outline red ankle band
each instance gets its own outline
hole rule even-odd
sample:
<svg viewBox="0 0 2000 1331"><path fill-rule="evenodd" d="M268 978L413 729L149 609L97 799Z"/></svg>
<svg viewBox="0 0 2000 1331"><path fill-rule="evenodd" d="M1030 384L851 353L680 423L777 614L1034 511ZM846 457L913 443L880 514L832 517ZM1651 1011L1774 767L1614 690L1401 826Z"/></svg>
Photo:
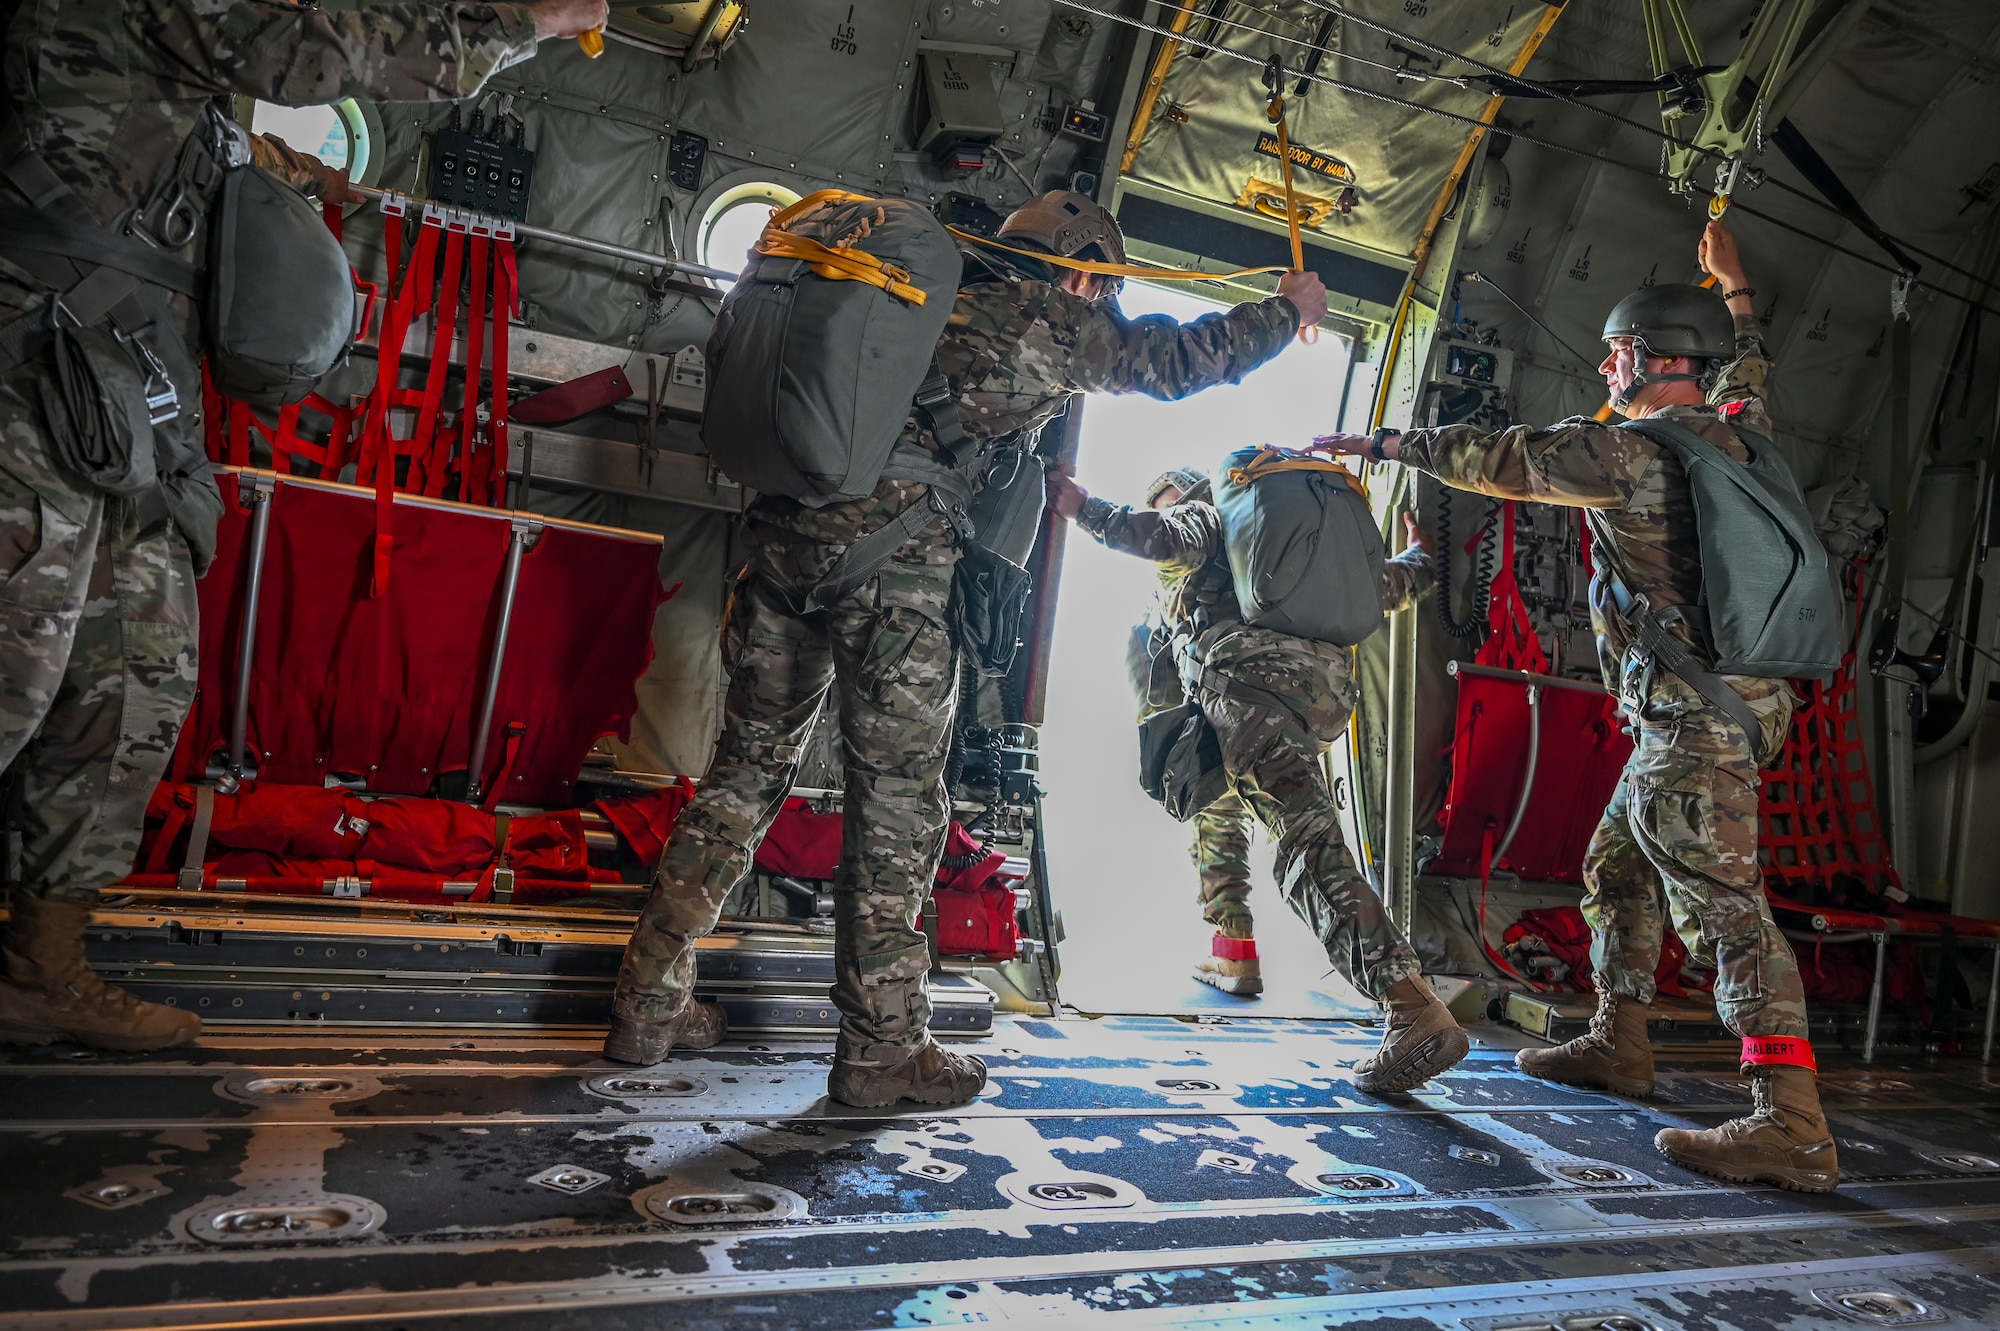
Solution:
<svg viewBox="0 0 2000 1331"><path fill-rule="evenodd" d="M1753 1036L1742 1038L1741 1061L1744 1068L1761 1065L1772 1066L1796 1066L1817 1072L1817 1063L1808 1039L1796 1037Z"/></svg>
<svg viewBox="0 0 2000 1331"><path fill-rule="evenodd" d="M1231 961L1258 960L1257 946L1254 938L1238 939L1229 937L1218 932L1213 936L1212 947L1212 955L1217 958Z"/></svg>

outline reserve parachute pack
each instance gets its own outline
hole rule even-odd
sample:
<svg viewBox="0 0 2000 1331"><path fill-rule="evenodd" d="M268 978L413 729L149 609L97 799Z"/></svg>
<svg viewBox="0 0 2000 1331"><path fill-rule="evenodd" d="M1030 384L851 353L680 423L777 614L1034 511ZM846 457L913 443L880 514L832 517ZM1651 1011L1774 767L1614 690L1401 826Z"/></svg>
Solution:
<svg viewBox="0 0 2000 1331"><path fill-rule="evenodd" d="M1296 636L1346 646L1356 645L1376 630L1383 620L1384 546L1364 491L1354 475L1337 462L1258 445L1231 453L1215 477L1214 502L1221 518L1226 556L1244 622Z"/></svg>
<svg viewBox="0 0 2000 1331"><path fill-rule="evenodd" d="M875 489L922 384L954 303L962 265L956 242L930 210L906 199L869 197L825 189L773 215L739 280L725 297L707 342L707 372L701 438L721 470L741 485L816 507L866 496Z"/></svg>
<svg viewBox="0 0 2000 1331"><path fill-rule="evenodd" d="M1846 653L1848 634L1845 598L1793 472L1769 439L1740 429L1736 431L1750 452L1748 464L1740 463L1682 424L1654 418L1624 424L1672 451L1686 471L1694 497L1702 573L1702 603L1717 673L1770 678L1824 677L1838 670ZM1628 593L1618 597L1629 618Z"/></svg>

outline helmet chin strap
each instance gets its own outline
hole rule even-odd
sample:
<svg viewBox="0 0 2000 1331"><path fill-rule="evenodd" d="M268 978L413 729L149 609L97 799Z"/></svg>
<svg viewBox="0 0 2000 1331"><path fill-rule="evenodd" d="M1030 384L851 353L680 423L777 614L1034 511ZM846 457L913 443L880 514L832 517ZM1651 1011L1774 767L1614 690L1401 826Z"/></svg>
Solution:
<svg viewBox="0 0 2000 1331"><path fill-rule="evenodd" d="M1644 387L1652 384L1679 381L1699 382L1702 376L1694 374L1680 373L1670 373L1648 374L1643 373L1636 376L1628 387L1613 396L1612 401L1614 406L1622 408L1630 404Z"/></svg>

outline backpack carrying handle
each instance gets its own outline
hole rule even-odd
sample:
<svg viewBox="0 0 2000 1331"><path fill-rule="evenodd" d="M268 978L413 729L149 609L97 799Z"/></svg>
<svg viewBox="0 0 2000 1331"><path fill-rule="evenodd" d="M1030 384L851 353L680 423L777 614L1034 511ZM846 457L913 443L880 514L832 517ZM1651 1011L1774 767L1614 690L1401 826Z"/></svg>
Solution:
<svg viewBox="0 0 2000 1331"><path fill-rule="evenodd" d="M928 295L910 282L910 273L860 249L849 247L829 247L816 240L790 232L787 227L802 215L824 205L866 201L866 197L839 190L822 190L809 195L787 208L773 214L753 248L761 255L805 261L815 274L825 279L858 281L873 285L912 305L923 306Z"/></svg>

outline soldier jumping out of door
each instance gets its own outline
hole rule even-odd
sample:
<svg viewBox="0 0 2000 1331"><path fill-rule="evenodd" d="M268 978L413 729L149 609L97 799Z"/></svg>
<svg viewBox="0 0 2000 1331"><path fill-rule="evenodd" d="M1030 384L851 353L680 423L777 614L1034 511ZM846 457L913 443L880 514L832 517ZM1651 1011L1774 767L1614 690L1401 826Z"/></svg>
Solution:
<svg viewBox="0 0 2000 1331"><path fill-rule="evenodd" d="M1051 472L1047 483L1052 507L1110 548L1156 561L1170 588L1164 602L1175 626L1175 654L1182 678L1202 680L1193 690L1218 739L1231 791L1276 841L1275 875L1288 905L1312 928L1341 975L1386 1009L1382 1044L1357 1070L1357 1087L1372 1094L1406 1091L1456 1064L1470 1050L1466 1035L1420 973L1418 956L1360 873L1344 839L1321 757L1346 730L1357 697L1350 648L1246 623L1239 607L1219 510L1199 492L1172 507L1136 509L1091 496L1066 475ZM1411 547L1380 566L1383 610L1410 607L1432 582L1428 538L1410 521Z"/></svg>
<svg viewBox="0 0 2000 1331"><path fill-rule="evenodd" d="M1516 1061L1531 1075L1643 1097L1653 1090L1654 1066L1646 1027L1666 912L1696 961L1715 967L1717 1013L1742 1043L1741 1063L1753 1090L1754 1112L1710 1130L1665 1129L1656 1138L1661 1152L1690 1169L1739 1182L1765 1181L1804 1191L1830 1191L1838 1181L1836 1146L1821 1110L1799 967L1763 896L1757 847L1761 768L1784 744L1795 700L1783 679L1713 674L1715 658L1701 611L1702 561L1691 482L1675 452L1636 430L1574 418L1547 428L1516 426L1491 434L1460 426L1321 437L1329 451L1391 459L1430 473L1448 485L1499 497L1582 507L1593 539L1592 616L1604 679L1634 727L1635 749L1586 854L1583 912L1590 925L1599 1007L1587 1033L1554 1049L1520 1051ZM1616 305L1602 332L1609 351L1599 368L1622 414L1683 425L1740 464L1751 457L1744 434L1764 445L1771 430L1764 386L1770 366L1734 238L1712 222L1700 242L1698 260L1722 291L1667 284L1645 287ZM1693 664L1676 672L1647 644L1623 603L1661 622Z"/></svg>
<svg viewBox="0 0 2000 1331"><path fill-rule="evenodd" d="M606 1057L639 1065L658 1063L673 1047L708 1048L723 1034L720 1009L693 999L696 940L714 930L724 899L744 875L794 779L799 755L830 689L835 694L844 756L844 839L835 890L838 1032L828 1094L847 1104L882 1107L904 1098L937 1105L968 1101L986 1082L981 1060L942 1049L929 1035L928 954L919 914L941 854L950 809L943 778L959 674L946 609L961 548L955 527L941 515L916 533L866 580L823 606L806 607L807 597L860 539L890 523L928 494L921 482L885 478L868 498L816 507L764 495L745 513L754 567L738 598L743 652L732 674L722 737L698 795L679 819L620 970ZM1103 277L980 251L935 352L965 433L974 440L1028 439L1081 392L1141 393L1168 401L1239 378L1284 350L1300 327L1325 317L1325 287L1313 273L1287 275L1274 297L1180 324L1158 315L1129 320L1111 303ZM1031 200L1007 219L997 237L1015 248L1122 264L1124 241L1114 218L1086 195L1058 190ZM934 455L939 449L930 418L912 414L903 440Z"/></svg>
<svg viewBox="0 0 2000 1331"><path fill-rule="evenodd" d="M310 158L243 134L218 108L233 95L314 106L353 96L399 101L471 97L492 73L531 56L539 38L575 36L605 23L605 0L387 3L354 10L218 0L50 0L9 6L0 110L0 763L13 787L21 840L0 984L0 1042L36 1044L65 1039L112 1049L148 1049L184 1042L200 1030L198 1017L103 984L85 964L84 933L98 889L131 871L147 802L173 751L196 686L196 577L212 556L221 502L199 439L201 303L156 282L202 251L224 173L252 162L295 184L317 181L330 199L344 194L344 179ZM56 363L57 317L112 332L90 344L114 359L101 415L130 430L159 484L128 495L82 473L109 431L51 417L58 379L78 380L78 366ZM168 385L179 411L148 424Z"/></svg>
<svg viewBox="0 0 2000 1331"><path fill-rule="evenodd" d="M1197 875L1197 900L1204 918L1215 930L1209 954L1198 959L1192 977L1232 995L1254 997L1264 990L1251 906L1250 811L1232 790L1188 820L1192 829L1190 853ZM1156 696L1150 676L1158 659L1162 668L1171 666L1171 653L1157 654L1149 649L1134 652L1132 681L1141 721L1166 706L1177 705L1182 696L1176 672L1169 689ZM1146 508L1164 510L1184 501L1203 501L1209 492L1208 476L1196 468L1177 468L1160 474L1147 489ZM1144 642L1172 630L1166 611L1175 588L1186 579L1167 564L1159 569L1161 588L1154 611L1133 631Z"/></svg>

